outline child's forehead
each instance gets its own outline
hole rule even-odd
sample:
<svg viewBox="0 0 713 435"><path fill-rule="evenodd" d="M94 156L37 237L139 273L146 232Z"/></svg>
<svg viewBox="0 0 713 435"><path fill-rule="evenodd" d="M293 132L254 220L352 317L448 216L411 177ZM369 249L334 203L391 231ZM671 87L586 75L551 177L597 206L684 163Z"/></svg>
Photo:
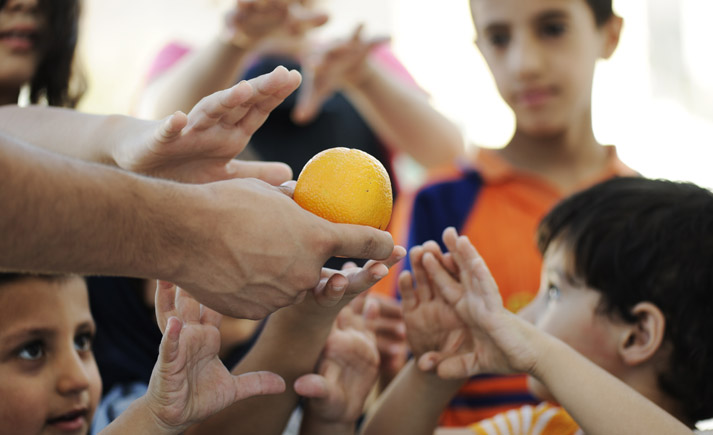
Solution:
<svg viewBox="0 0 713 435"><path fill-rule="evenodd" d="M581 12L583 9L590 10L586 0L470 0L471 10L475 24L489 23L493 21L506 23L515 20L531 20L536 19L542 15L550 14L554 12L558 12L564 14L569 14L575 12Z"/></svg>
<svg viewBox="0 0 713 435"><path fill-rule="evenodd" d="M6 283L0 286L0 333L16 327L28 326L41 327L77 325L92 320L88 300L88 293L84 280L72 277L60 280L49 280L38 278L21 279L10 283Z"/></svg>

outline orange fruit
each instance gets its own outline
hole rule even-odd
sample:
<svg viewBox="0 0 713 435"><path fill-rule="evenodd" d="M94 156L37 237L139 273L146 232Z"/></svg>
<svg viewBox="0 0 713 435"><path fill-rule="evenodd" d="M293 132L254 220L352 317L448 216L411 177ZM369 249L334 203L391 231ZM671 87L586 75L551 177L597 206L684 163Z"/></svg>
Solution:
<svg viewBox="0 0 713 435"><path fill-rule="evenodd" d="M393 203L392 189L389 176L383 165L375 158L364 151L342 147L338 147L325 150L317 154L307 162L298 177L294 193L294 200L303 208L323 218L335 223L345 223L370 226L384 230L390 221Z"/></svg>

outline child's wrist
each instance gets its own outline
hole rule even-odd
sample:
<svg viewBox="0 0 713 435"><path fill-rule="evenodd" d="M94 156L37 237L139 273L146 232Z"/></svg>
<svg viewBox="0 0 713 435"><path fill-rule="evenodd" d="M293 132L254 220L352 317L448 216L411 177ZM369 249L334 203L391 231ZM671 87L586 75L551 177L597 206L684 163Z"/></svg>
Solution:
<svg viewBox="0 0 713 435"><path fill-rule="evenodd" d="M348 89L363 91L368 87L372 80L376 75L376 69L371 60L367 57L355 71L347 75L344 80L345 86Z"/></svg>

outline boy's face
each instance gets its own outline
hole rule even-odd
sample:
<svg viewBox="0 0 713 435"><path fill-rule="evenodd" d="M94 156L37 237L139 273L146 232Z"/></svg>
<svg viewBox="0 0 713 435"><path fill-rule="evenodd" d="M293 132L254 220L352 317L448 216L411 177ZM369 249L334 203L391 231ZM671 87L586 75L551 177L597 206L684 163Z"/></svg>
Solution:
<svg viewBox="0 0 713 435"><path fill-rule="evenodd" d="M560 242L553 242L545 253L539 293L531 303L521 310L519 314L531 321L540 329L562 340L593 362L616 376L620 371L620 359L617 352L618 342L621 336L617 328L625 323L616 321L597 310L601 299L600 293L576 282L571 276L571 261L568 250ZM543 399L552 399L545 387L533 378L528 378L529 386L533 394Z"/></svg>
<svg viewBox="0 0 713 435"><path fill-rule="evenodd" d="M477 45L490 68L502 97L514 111L519 129L528 134L539 136L561 133L579 117L590 116L591 92L595 63L598 58L607 55L605 46L606 24L600 28L595 25L594 14L585 0L471 0L472 17L477 33Z"/></svg>
<svg viewBox="0 0 713 435"><path fill-rule="evenodd" d="M91 348L95 327L89 308L87 288L83 280L79 278L57 281L49 281L33 278L28 278L0 286L0 433L45 434L83 434L87 433L101 393L101 381Z"/></svg>

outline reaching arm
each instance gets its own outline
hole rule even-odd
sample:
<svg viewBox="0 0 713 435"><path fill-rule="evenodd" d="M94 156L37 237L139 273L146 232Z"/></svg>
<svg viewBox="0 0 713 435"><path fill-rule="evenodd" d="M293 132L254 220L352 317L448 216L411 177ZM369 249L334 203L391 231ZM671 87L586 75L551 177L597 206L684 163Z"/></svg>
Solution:
<svg viewBox="0 0 713 435"><path fill-rule="evenodd" d="M316 116L323 102L337 90L343 89L370 126L385 143L399 151L407 153L425 167L433 167L449 163L464 152L464 143L462 135L458 128L435 109L422 91L400 80L368 54L384 40L378 39L367 41L361 38L361 25L349 40L337 43L315 55L305 65L304 73L305 79L298 95L298 102L294 116L297 121L305 122Z"/></svg>
<svg viewBox="0 0 713 435"><path fill-rule="evenodd" d="M85 160L116 165L127 170L187 182L204 182L243 177L258 177L272 184L278 184L290 179L292 175L287 166L280 163L243 162L233 159L244 149L253 133L261 126L271 111L299 86L301 78L298 72L277 67L274 71L205 97L186 114L177 112L162 121L147 121L125 116L112 115L108 116L83 114L71 110L36 106L28 108L7 105L0 108L0 130L27 142L66 155Z"/></svg>
<svg viewBox="0 0 713 435"><path fill-rule="evenodd" d="M253 348L231 372L238 374L260 370L266 370L279 374L287 383L287 391L280 395L255 398L237 403L224 411L191 428L188 433L208 433L217 434L234 432L236 425L240 425L242 433L269 434L281 434L299 398L292 386L297 378L307 373L312 373L314 369L337 314L352 299L388 273L388 268L404 256L404 249L396 246L390 258L382 263L369 261L364 267L345 270L340 273L328 272L324 276L317 292L308 294L302 303L276 312L269 319ZM333 293L339 286L339 302L330 307L321 306L314 298L315 293L319 298L326 293Z"/></svg>
<svg viewBox="0 0 713 435"><path fill-rule="evenodd" d="M188 53L165 72L148 83L140 101L138 115L151 119L159 119L169 115L176 110L189 111L202 97L231 86L239 78L249 57L258 49L262 42L272 38L295 38L310 29L324 24L328 18L325 14L306 8L297 0L237 0L234 8L226 14L224 28L207 46Z"/></svg>
<svg viewBox="0 0 713 435"><path fill-rule="evenodd" d="M454 308L463 322L471 328L472 351L447 356L433 355L432 363L437 364L438 375L447 378L460 378L478 373L497 372L526 372L542 382L585 432L590 435L620 433L671 434L690 434L691 430L670 414L620 380L587 359L565 343L546 333L504 308L496 284L482 259L465 236L458 237L454 229L449 227L444 233L443 239L459 269L457 278L445 270L433 256L424 256L423 264L438 291Z"/></svg>

